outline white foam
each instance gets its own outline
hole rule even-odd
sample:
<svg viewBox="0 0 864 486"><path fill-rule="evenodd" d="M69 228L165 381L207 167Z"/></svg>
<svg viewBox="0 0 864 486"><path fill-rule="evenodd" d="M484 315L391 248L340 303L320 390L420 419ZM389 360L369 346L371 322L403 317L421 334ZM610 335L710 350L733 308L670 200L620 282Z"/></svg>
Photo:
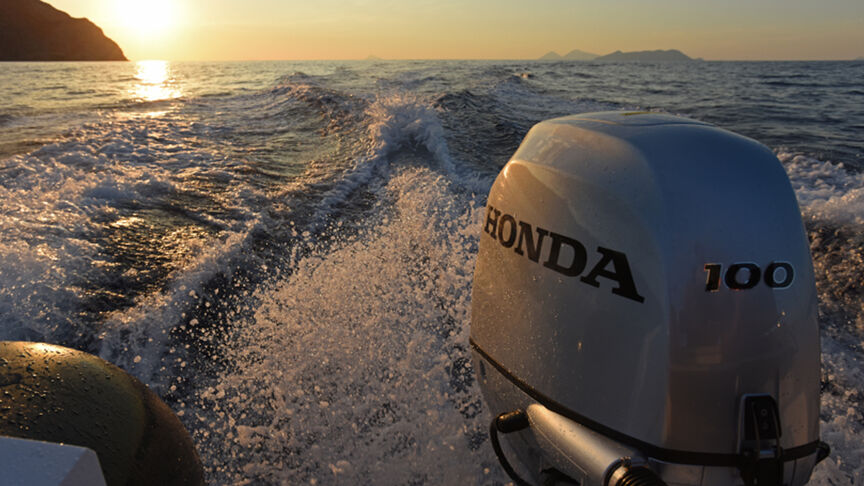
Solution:
<svg viewBox="0 0 864 486"><path fill-rule="evenodd" d="M851 349L845 339L822 334L823 381L828 382L828 387L821 397L821 439L829 444L832 450L830 457L818 465L815 470L810 484L817 486L852 484L859 484L864 478L864 432L861 397L862 382L864 384L864 370L861 366L860 350Z"/></svg>
<svg viewBox="0 0 864 486"><path fill-rule="evenodd" d="M176 244L176 260L170 263L179 286L188 283L189 278L203 278L202 262L219 259L218 251L230 253L235 246L231 235L244 234L256 219L255 191L241 184L231 183L235 176L225 170L224 157L197 145L186 121L169 117L132 119L120 114L83 127L62 139L31 152L0 161L0 197L4 202L0 217L0 311L4 315L0 335L4 339L33 339L57 343L91 343L112 334L99 328L101 316L83 311L92 299L93 285L111 285L111 271L119 264L106 255L113 226L124 224L122 216L152 209L176 212L191 221L224 231L218 236L208 238L190 231L186 242ZM219 219L207 212L181 206L186 200L206 200L211 208L217 206L230 217ZM215 181L228 188L218 191L207 185ZM144 333L148 327L143 326L132 333ZM131 316L120 319L135 325ZM109 329L117 329L116 321L111 321ZM147 295L144 300L165 298ZM109 348L126 346L114 342ZM184 268L190 272L184 281Z"/></svg>
<svg viewBox="0 0 864 486"><path fill-rule="evenodd" d="M378 97L366 107L364 125L366 129L366 138L355 157L353 166L345 170L333 187L325 193L316 205L316 211L323 214L329 214L334 206L342 203L360 187L368 186L375 179L385 179L386 173L391 167L392 156L403 150L421 149L431 154L432 160L452 182L472 193L486 193L491 183L466 169L457 169L449 153L440 121L430 102L412 95L398 93Z"/></svg>
<svg viewBox="0 0 864 486"><path fill-rule="evenodd" d="M168 386L177 381L184 366L179 366L186 356L172 347L171 331L178 327L194 326L198 323L188 315L190 310L206 303L202 301L202 286L219 272L226 270L225 263L235 258L243 249L243 244L248 231L226 234L220 239L190 239L185 242L192 257L174 275L168 288L162 292L145 294L132 307L108 314L101 324L99 356L129 372L163 394ZM195 333L198 340L212 340L211 330Z"/></svg>
<svg viewBox="0 0 864 486"><path fill-rule="evenodd" d="M452 192L452 183L424 168L406 168L391 179L381 198L395 202L381 222L329 248L323 248L302 259L291 272L272 288L263 288L257 296L261 303L253 319L240 325L240 336L226 351L232 365L204 396L196 413L203 422L196 436L216 482L359 484L444 484L501 481L486 474L494 460L487 446L475 450L472 440L485 436L488 417L480 408L478 390L472 385L463 390L451 383L467 364L471 282L479 216L478 202Z"/></svg>
<svg viewBox="0 0 864 486"><path fill-rule="evenodd" d="M804 155L782 151L777 154L787 171L801 206L805 222L816 221L824 221L839 225L848 224L864 224L864 174L851 172L846 169L842 163L837 164L823 161Z"/></svg>
<svg viewBox="0 0 864 486"><path fill-rule="evenodd" d="M457 163L452 157L448 148L440 120L431 100L419 98L413 95L401 93L378 98L366 111L371 120L368 125L368 129L374 149L379 157L384 157L402 148L420 146L430 153L440 168L456 186L466 192L480 194L485 194L491 185L490 180L474 172L464 164Z"/></svg>
<svg viewBox="0 0 864 486"><path fill-rule="evenodd" d="M860 366L864 355L864 304L861 298L864 287L864 278L861 274L864 249L864 175L846 169L843 165L823 161L801 154L779 151L778 156L786 169L796 193L809 234L819 297L822 355L821 436L832 448L831 456L816 467L810 484L821 486L860 483L864 478L864 407L862 392L864 388L864 372Z"/></svg>

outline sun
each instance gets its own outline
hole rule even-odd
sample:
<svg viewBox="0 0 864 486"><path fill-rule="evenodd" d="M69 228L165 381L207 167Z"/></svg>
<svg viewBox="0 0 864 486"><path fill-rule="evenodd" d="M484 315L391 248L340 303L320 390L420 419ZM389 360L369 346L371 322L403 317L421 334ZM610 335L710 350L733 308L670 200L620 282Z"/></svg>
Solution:
<svg viewBox="0 0 864 486"><path fill-rule="evenodd" d="M155 40L165 36L175 29L178 22L178 14L176 6L176 0L115 0L115 14L119 23L126 29L143 40Z"/></svg>

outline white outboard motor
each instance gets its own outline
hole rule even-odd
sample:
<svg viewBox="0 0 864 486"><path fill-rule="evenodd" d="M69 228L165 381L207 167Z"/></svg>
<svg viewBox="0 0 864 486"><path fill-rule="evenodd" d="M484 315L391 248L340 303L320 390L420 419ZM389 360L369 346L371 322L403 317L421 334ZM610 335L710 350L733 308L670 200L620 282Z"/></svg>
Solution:
<svg viewBox="0 0 864 486"><path fill-rule="evenodd" d="M531 476L534 482L608 486L647 485L804 485L816 463L829 453L819 438L820 349L815 286L809 248L796 198L781 164L770 150L755 141L697 121L659 114L607 112L552 119L534 126L493 185L486 207L474 280L471 342L478 380L493 415L492 442L506 471L521 485ZM498 433L506 433L507 452L499 444ZM507 456L521 464L514 469Z"/></svg>

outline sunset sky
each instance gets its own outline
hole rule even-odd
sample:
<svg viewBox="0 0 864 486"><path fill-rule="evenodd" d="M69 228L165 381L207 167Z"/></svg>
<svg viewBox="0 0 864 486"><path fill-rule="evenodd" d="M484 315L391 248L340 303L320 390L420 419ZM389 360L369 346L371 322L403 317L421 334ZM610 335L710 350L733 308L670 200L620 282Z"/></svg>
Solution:
<svg viewBox="0 0 864 486"><path fill-rule="evenodd" d="M709 59L851 59L864 56L864 0L657 0L653 2L637 0L373 0L47 0L73 16L90 18L123 48L129 59L205 60L302 59L363 59L372 54L387 59L534 59L551 50L564 54L574 48L603 55L616 50L678 49L693 57Z"/></svg>

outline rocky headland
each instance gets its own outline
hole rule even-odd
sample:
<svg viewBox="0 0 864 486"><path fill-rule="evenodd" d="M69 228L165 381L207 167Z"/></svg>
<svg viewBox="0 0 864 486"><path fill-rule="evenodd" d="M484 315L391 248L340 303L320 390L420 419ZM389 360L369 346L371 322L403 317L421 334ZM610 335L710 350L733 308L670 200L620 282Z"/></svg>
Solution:
<svg viewBox="0 0 864 486"><path fill-rule="evenodd" d="M0 0L0 61L123 61L127 60L120 47L113 41L105 36L100 28L87 19L73 17L39 0Z"/></svg>

